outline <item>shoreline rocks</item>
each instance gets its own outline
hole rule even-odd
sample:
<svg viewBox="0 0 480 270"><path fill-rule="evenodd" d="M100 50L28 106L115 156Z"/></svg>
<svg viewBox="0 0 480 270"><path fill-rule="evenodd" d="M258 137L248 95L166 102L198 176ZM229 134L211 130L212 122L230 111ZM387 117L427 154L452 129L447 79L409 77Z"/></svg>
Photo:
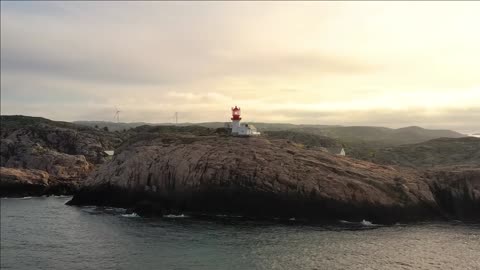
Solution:
<svg viewBox="0 0 480 270"><path fill-rule="evenodd" d="M171 136L163 135L159 138L140 141L124 147L108 162L92 173L79 191L68 204L73 205L95 204L132 208L140 215L160 215L173 213L230 214L257 217L268 216L306 218L312 220L339 219L358 220L366 219L379 223L390 223L439 218L478 218L477 206L480 200L477 174L472 174L474 185L469 186L472 190L466 202L472 204L472 211L461 213L456 209L445 209L445 196L440 195L452 185L441 176L432 181L432 176L412 169L384 166L318 151L305 149L298 145L284 140L268 140L264 138L237 138L225 136ZM457 192L454 201L461 200L466 193Z"/></svg>
<svg viewBox="0 0 480 270"><path fill-rule="evenodd" d="M70 195L79 189L79 179L60 179L53 177L45 171L33 169L24 169L0 167L0 197L22 197L31 196L54 195Z"/></svg>

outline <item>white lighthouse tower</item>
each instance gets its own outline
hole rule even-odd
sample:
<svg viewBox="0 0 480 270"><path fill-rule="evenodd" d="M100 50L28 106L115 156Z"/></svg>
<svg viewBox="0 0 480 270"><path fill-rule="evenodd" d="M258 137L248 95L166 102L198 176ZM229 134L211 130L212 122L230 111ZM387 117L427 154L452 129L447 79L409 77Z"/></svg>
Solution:
<svg viewBox="0 0 480 270"><path fill-rule="evenodd" d="M243 124L240 123L241 119L240 114L241 116L241 111L239 107L235 106L234 108L231 108L232 112L232 116L231 121L232 119L232 126L231 124L232 132L231 130L232 135L237 136L255 136L260 135L260 134L253 125L245 124L247 123Z"/></svg>

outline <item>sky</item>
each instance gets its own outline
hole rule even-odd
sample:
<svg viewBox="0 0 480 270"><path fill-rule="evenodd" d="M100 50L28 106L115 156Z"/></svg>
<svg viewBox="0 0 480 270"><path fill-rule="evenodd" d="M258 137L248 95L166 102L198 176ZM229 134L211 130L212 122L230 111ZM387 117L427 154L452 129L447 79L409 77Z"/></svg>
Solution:
<svg viewBox="0 0 480 270"><path fill-rule="evenodd" d="M138 121L159 123L173 122L176 111L181 122L229 121L231 106L241 106L244 121L319 124L387 126L395 128L414 125L430 128L451 129L463 132L480 131L480 2L257 2L96 2L9 2L1 1L1 115L16 114L41 116L55 120L93 120L114 121L115 107L120 110L120 121L131 122Z"/></svg>

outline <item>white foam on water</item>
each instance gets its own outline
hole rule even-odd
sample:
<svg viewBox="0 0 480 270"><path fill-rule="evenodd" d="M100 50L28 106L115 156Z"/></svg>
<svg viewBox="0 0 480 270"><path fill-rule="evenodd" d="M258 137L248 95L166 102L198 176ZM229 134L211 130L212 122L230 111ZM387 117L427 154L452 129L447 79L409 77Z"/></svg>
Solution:
<svg viewBox="0 0 480 270"><path fill-rule="evenodd" d="M120 216L125 217L131 218L140 217L139 215L135 213L130 213L132 214L123 214Z"/></svg>
<svg viewBox="0 0 480 270"><path fill-rule="evenodd" d="M378 224L375 224L369 221L364 219L364 221L363 219L360 223L364 226L378 226Z"/></svg>
<svg viewBox="0 0 480 270"><path fill-rule="evenodd" d="M289 221L293 221L297 220L293 217L289 219Z"/></svg>
<svg viewBox="0 0 480 270"><path fill-rule="evenodd" d="M53 195L53 197L58 198L67 198L72 196L66 195Z"/></svg>
<svg viewBox="0 0 480 270"><path fill-rule="evenodd" d="M23 200L27 199L31 199L33 197L27 196L29 197L25 197L19 198Z"/></svg>
<svg viewBox="0 0 480 270"><path fill-rule="evenodd" d="M217 216L215 217L226 218L243 218L243 216L237 215L230 215L222 214L218 214L214 216Z"/></svg>
<svg viewBox="0 0 480 270"><path fill-rule="evenodd" d="M189 216L183 214L177 215L169 214L167 215L163 215L164 218L188 218Z"/></svg>
<svg viewBox="0 0 480 270"><path fill-rule="evenodd" d="M126 210L125 208L111 207L107 207L103 208L104 211L111 212L123 212L123 214Z"/></svg>
<svg viewBox="0 0 480 270"><path fill-rule="evenodd" d="M380 226L377 224L375 224L370 221L363 219L363 220L359 222L355 222L344 220L339 220L340 223L345 224L356 224L364 226Z"/></svg>
<svg viewBox="0 0 480 270"><path fill-rule="evenodd" d="M354 223L346 220L339 220L340 223L345 224L349 224Z"/></svg>

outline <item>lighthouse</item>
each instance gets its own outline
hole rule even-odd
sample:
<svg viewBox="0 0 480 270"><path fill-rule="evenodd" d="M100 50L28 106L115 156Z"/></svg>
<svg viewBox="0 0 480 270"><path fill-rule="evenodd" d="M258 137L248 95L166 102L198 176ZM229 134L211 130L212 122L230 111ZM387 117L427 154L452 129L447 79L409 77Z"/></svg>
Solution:
<svg viewBox="0 0 480 270"><path fill-rule="evenodd" d="M240 125L241 116L240 118L241 113L241 109L236 106L230 110L232 110L232 119L231 117L232 123L232 134L233 134L237 135L239 132L241 126Z"/></svg>
<svg viewBox="0 0 480 270"><path fill-rule="evenodd" d="M241 119L241 109L236 106L231 108L232 114L232 116L231 121L232 119L231 128L231 134L235 136L255 136L260 135L260 132L257 132L256 128L252 125L244 123L240 123Z"/></svg>

